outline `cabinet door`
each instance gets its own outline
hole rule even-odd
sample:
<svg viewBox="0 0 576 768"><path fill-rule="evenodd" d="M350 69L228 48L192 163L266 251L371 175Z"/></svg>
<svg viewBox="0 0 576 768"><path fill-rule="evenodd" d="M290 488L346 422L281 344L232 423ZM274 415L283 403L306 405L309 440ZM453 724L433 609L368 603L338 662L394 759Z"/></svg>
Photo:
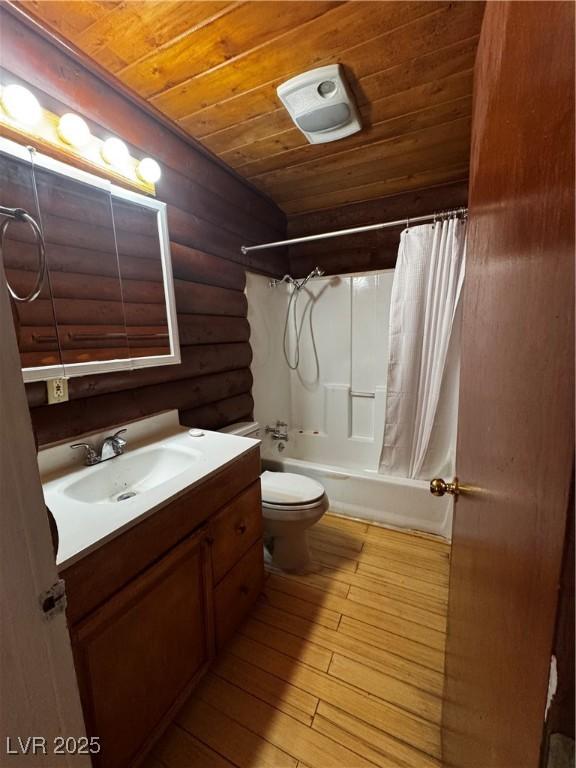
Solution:
<svg viewBox="0 0 576 768"><path fill-rule="evenodd" d="M234 633L245 618L264 586L263 542L260 538L247 552L222 580L215 589L214 598L215 627L217 647L219 651Z"/></svg>
<svg viewBox="0 0 576 768"><path fill-rule="evenodd" d="M211 587L210 570L204 528L173 550L72 630L75 658L89 735L101 737L102 752L94 761L97 768L127 768L148 749L167 719L181 703L212 657L211 607L210 603Z"/></svg>

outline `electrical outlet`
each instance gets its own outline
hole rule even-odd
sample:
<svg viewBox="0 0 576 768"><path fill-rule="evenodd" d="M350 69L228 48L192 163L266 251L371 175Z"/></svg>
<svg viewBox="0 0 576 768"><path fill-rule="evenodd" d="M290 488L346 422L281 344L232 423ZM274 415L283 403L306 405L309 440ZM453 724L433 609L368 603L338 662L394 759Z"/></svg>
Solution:
<svg viewBox="0 0 576 768"><path fill-rule="evenodd" d="M68 382L66 378L55 378L47 381L47 386L48 404L55 404L64 402L69 399L68 392Z"/></svg>

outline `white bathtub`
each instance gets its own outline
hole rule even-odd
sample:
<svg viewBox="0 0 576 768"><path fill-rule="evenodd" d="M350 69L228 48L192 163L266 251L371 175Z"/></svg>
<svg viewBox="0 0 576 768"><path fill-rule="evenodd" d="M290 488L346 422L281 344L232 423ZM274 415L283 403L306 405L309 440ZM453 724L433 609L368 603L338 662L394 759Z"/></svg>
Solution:
<svg viewBox="0 0 576 768"><path fill-rule="evenodd" d="M371 470L341 467L289 457L290 441L284 445L283 451L278 450L279 444L265 437L262 442L262 458L264 468L276 471L300 473L316 479L324 486L330 500L330 509L338 514L363 519L396 528L417 530L439 535L449 539L452 533L452 497L436 498L430 495L428 482L381 475Z"/></svg>

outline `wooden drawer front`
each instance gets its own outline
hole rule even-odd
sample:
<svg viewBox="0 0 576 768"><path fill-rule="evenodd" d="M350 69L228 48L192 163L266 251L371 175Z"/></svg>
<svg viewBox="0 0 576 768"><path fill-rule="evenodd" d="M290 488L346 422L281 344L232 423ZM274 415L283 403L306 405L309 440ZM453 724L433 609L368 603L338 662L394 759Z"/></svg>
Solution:
<svg viewBox="0 0 576 768"><path fill-rule="evenodd" d="M233 634L248 612L262 590L264 582L263 543L260 538L249 550L220 583L215 590L214 608L215 612L216 643L219 650Z"/></svg>
<svg viewBox="0 0 576 768"><path fill-rule="evenodd" d="M214 583L218 583L250 547L256 540L262 537L263 526L261 504L260 482L259 480L222 509L214 519L211 525L213 577Z"/></svg>
<svg viewBox="0 0 576 768"><path fill-rule="evenodd" d="M93 761L98 768L128 768L142 755L159 728L211 659L210 572L205 541L206 532L202 530L187 540L108 601L72 631L73 646L88 732L101 738L102 751Z"/></svg>

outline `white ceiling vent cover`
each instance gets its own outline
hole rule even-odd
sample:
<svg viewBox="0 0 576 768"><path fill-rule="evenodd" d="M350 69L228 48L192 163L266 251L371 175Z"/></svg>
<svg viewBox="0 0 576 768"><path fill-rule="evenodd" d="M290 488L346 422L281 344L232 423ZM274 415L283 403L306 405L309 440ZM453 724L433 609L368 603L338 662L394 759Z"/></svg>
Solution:
<svg viewBox="0 0 576 768"><path fill-rule="evenodd" d="M349 88L344 78L341 66L337 64L314 69L292 78L277 88L277 93L296 125L311 143L324 143L343 138L361 130L361 122Z"/></svg>

